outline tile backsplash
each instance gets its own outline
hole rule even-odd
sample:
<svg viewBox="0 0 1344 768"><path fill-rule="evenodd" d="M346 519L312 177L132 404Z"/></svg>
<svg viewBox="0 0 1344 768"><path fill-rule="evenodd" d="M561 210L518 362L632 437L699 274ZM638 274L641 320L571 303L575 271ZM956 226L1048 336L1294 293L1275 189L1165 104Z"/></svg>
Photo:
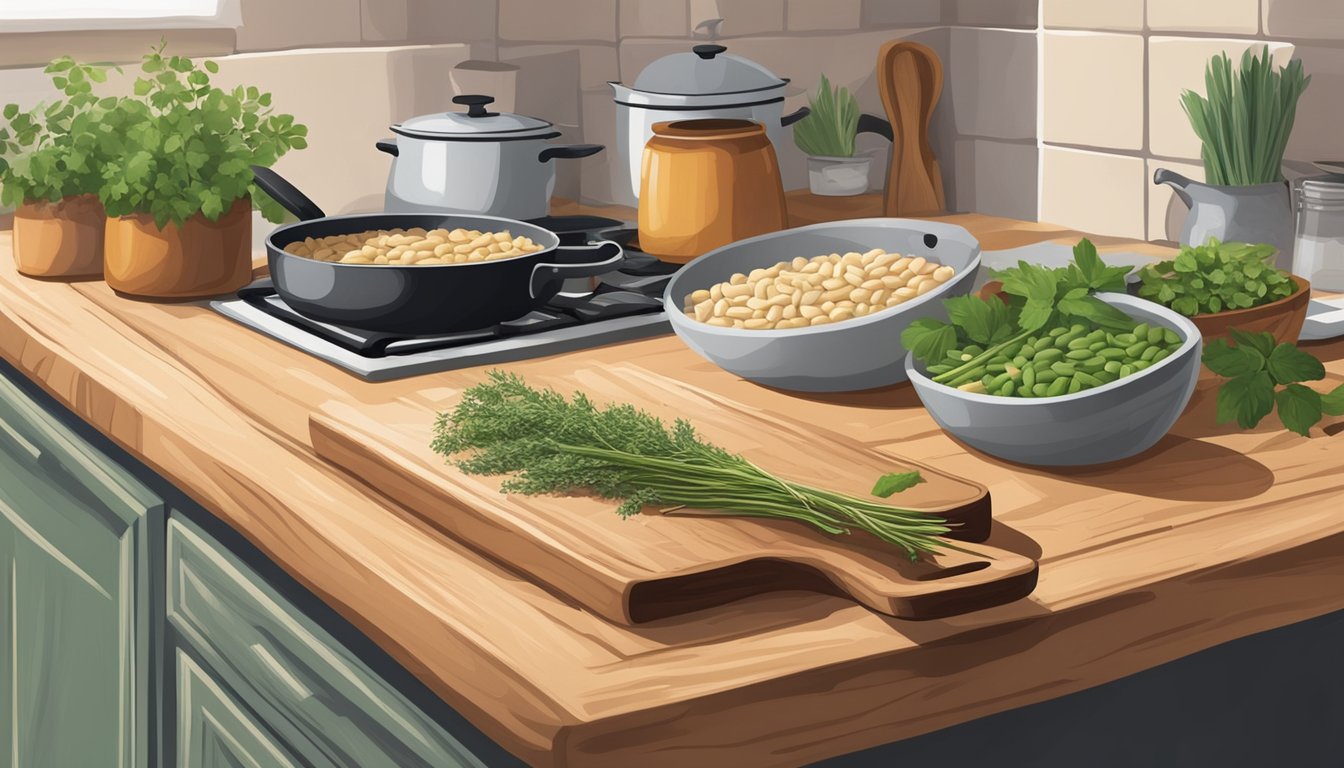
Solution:
<svg viewBox="0 0 1344 768"><path fill-rule="evenodd" d="M712 38L791 81L784 112L803 106L822 73L857 93L863 111L883 115L874 69L878 48L890 39L914 39L932 46L945 63L944 91L931 128L951 208L1043 220L1106 234L1168 239L1178 230L1182 212L1167 188L1151 185L1152 172L1163 165L1200 179L1199 147L1177 100L1183 88L1202 88L1203 64L1218 50L1233 54L1268 43L1277 61L1300 57L1314 80L1301 102L1286 164L1292 174L1308 173L1310 160L1344 156L1339 126L1344 116L1344 5L1337 0L614 0L329 0L317 14L305 0L240 0L244 25L237 29L37 33L0 32L0 100L35 100L45 93L39 65L57 54L130 63L163 35L177 52L220 59L223 78L238 77L276 91L276 104L311 125L313 146L282 161L280 168L333 212L375 208L380 203L388 159L370 146L388 125L418 113L449 108L452 95L469 90L491 90L500 108L551 119L567 140L615 145L616 116L608 81L630 82L653 60ZM599 203L620 199L616 165L610 152L558 166L557 194ZM788 188L806 186L805 157L788 141L778 149ZM884 183L888 143L866 134L859 147L876 155L870 187ZM342 99L323 99L337 89Z"/></svg>

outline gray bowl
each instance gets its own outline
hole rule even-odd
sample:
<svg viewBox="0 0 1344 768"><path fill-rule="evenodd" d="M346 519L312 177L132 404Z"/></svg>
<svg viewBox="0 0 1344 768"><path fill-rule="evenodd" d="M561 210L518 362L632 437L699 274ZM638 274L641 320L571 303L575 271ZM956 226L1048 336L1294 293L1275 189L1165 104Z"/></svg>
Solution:
<svg viewBox="0 0 1344 768"><path fill-rule="evenodd" d="M910 354L904 364L917 394L936 422L953 437L985 453L1015 463L1044 466L1092 465L1127 458L1150 448L1168 432L1187 404L1195 388L1201 364L1202 338L1190 320L1156 303L1118 293L1104 293L1097 296L1139 321L1173 329L1184 341L1168 358L1138 373L1083 392L1049 398L1019 398L970 393L933 382Z"/></svg>
<svg viewBox="0 0 1344 768"><path fill-rule="evenodd" d="M731 373L761 384L787 390L815 392L857 391L895 384L906 380L900 334L914 320L926 317L947 318L941 299L970 292L980 265L980 243L962 227L943 223L893 218L874 218L825 223L786 230L731 243L691 261L674 276L665 292L664 303L674 331L695 352ZM686 295L727 280L736 272L747 273L798 257L854 251L864 252L874 248L932 259L956 269L955 277L928 293L894 307L859 318L815 327L778 330L748 330L707 325L685 315L683 309Z"/></svg>

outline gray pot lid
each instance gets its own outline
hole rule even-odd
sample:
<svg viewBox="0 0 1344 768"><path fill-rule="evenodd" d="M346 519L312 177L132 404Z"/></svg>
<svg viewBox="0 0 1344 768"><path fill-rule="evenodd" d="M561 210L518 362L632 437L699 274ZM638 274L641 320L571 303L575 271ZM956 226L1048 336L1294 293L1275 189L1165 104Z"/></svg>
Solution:
<svg viewBox="0 0 1344 768"><path fill-rule="evenodd" d="M418 116L391 127L394 132L409 136L440 139L471 139L547 137L554 133L552 123L541 119L511 113L489 112L487 106L495 101L492 97L481 95L460 95L451 99L454 103L468 106L467 112L446 112Z"/></svg>
<svg viewBox="0 0 1344 768"><path fill-rule="evenodd" d="M784 85L789 81L778 77L760 65L747 59L726 53L725 46L714 44L695 45L691 51L669 55L653 61L638 75L632 88L639 91L675 95L705 95L748 92L776 88Z"/></svg>

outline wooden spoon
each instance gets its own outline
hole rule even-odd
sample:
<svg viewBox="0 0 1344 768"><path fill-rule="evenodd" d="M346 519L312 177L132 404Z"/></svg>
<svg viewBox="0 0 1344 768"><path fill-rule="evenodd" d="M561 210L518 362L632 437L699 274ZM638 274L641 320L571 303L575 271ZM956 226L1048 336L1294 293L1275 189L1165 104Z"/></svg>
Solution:
<svg viewBox="0 0 1344 768"><path fill-rule="evenodd" d="M926 45L909 41L895 41L884 44L878 55L877 75L881 98L893 131L893 146L884 202L884 213L889 216L929 215L944 212L946 207L941 172L929 140L929 126L943 85L943 69L937 54Z"/></svg>

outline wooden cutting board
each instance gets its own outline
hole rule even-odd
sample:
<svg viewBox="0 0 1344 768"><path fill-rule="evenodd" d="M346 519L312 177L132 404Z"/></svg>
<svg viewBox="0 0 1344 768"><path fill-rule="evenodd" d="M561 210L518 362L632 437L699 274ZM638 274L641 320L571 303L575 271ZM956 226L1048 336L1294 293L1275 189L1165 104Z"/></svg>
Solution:
<svg viewBox="0 0 1344 768"><path fill-rule="evenodd" d="M918 469L926 481L887 500L899 506L936 512L957 525L957 535L978 557L951 551L928 562L912 563L902 553L866 534L832 537L795 522L650 512L625 520L614 514L615 501L583 496L505 496L498 491L501 478L467 476L429 449L435 414L453 408L461 391L427 390L397 401L365 407L331 402L309 417L312 443L318 454L449 533L608 619L629 624L680 614L764 592L799 589L846 595L873 610L906 619L932 619L1022 598L1034 588L1037 568L1033 559L981 543L990 533L990 500L986 487L919 464L878 454L843 436L804 429L767 413L656 379L634 367L613 366L575 371L586 393L597 403L629 402L666 419L686 414L703 437L789 479L865 496L882 473ZM551 383L531 376L534 387Z"/></svg>

